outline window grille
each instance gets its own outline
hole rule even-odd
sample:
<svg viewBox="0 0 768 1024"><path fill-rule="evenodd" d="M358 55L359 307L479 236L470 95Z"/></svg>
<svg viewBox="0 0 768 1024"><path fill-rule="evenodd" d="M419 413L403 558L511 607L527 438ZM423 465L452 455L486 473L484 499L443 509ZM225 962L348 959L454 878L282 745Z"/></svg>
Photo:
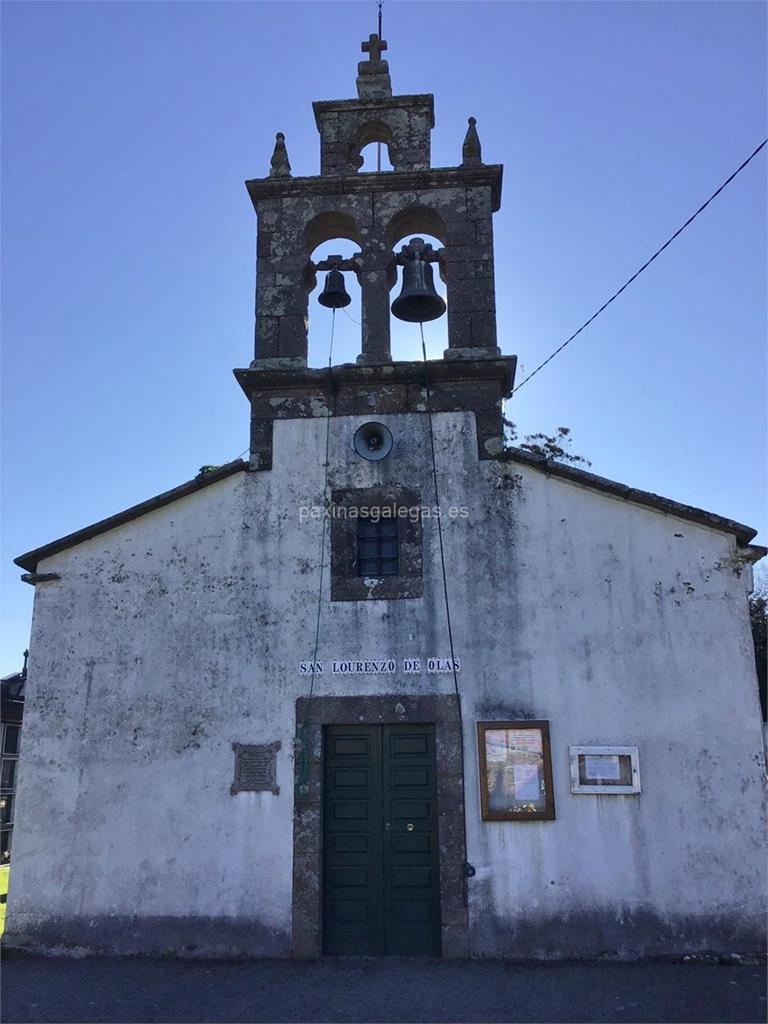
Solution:
<svg viewBox="0 0 768 1024"><path fill-rule="evenodd" d="M399 521L391 519L381 519L374 521L368 518L359 518L358 523L357 546L357 561L358 575L370 578L378 578L386 576L396 576L399 572Z"/></svg>

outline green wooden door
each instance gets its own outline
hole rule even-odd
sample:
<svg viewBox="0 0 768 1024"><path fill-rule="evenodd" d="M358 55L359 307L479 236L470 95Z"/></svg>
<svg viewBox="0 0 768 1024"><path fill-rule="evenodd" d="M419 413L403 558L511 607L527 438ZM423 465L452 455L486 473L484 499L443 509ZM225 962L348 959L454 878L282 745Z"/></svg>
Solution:
<svg viewBox="0 0 768 1024"><path fill-rule="evenodd" d="M388 725L382 726L326 726L324 747L323 948L327 954L440 954L440 911L434 727L429 725Z"/></svg>

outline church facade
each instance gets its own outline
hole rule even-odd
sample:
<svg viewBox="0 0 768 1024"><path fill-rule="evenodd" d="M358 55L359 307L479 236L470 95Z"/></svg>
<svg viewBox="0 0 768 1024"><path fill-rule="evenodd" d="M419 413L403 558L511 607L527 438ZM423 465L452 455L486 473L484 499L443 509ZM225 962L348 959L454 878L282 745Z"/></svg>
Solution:
<svg viewBox="0 0 768 1024"><path fill-rule="evenodd" d="M511 392L516 360L500 353L496 336L492 217L500 205L502 168L484 163L473 118L456 168L430 166L433 97L393 95L382 41L364 43L355 99L314 103L322 156L319 176L295 177L279 135L269 177L246 183L258 218L255 359L235 374L251 408L251 455L16 559L36 589L17 803L8 942L17 947L236 956L411 954L548 958L757 951L764 944L764 748L747 603L753 562L764 554L745 525L504 446L501 403ZM362 287L362 342L358 362L320 369L307 367L307 301L323 271L327 306L344 304L344 275ZM448 347L442 360L393 362L390 352L390 304L399 266L405 283L400 312L415 322L441 310L431 280L439 272L448 292ZM393 170L360 174L360 150L371 141L388 146ZM310 259L317 247L341 237L360 247L354 258Z"/></svg>

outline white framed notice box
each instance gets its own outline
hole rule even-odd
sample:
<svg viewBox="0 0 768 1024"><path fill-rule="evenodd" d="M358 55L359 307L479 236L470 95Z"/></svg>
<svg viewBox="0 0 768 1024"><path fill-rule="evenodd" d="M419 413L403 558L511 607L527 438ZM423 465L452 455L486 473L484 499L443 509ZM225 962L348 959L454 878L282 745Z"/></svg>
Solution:
<svg viewBox="0 0 768 1024"><path fill-rule="evenodd" d="M637 794L641 792L638 748L634 746L569 746L570 758L571 792L577 794L624 795Z"/></svg>

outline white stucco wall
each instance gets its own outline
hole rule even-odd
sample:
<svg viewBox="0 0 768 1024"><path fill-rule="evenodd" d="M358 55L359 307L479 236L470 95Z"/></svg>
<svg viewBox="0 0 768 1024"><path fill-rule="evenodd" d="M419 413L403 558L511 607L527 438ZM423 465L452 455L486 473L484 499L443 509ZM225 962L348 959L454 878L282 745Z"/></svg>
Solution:
<svg viewBox="0 0 768 1024"><path fill-rule="evenodd" d="M444 535L465 721L468 858L478 872L469 884L472 952L482 955L629 954L679 948L754 948L762 924L765 881L761 809L764 756L743 576L730 537L512 463L479 462L471 414L435 416L442 505L468 506L469 517L445 522ZM321 523L299 520L299 508L322 503L325 421L298 420L275 423L273 470L236 475L39 564L39 571L60 573L61 581L38 586L35 604L9 911L12 941L86 944L90 927L97 945L183 951L285 953L290 942L295 700L308 692L297 663L313 655ZM435 524L424 521L425 598L390 602L331 602L326 571L318 658L448 655ZM480 821L475 723L481 719L549 718L557 814L553 822L489 823ZM420 488L425 505L433 505L424 415L377 416L395 434L395 452L381 464L366 463L350 454L359 416L331 421L331 486L361 487L391 482ZM643 794L627 797L571 795L568 762L569 744L638 745ZM278 763L279 794L231 794L233 743L282 742ZM449 675L316 677L316 695L453 692ZM151 933L136 922L151 917Z"/></svg>

